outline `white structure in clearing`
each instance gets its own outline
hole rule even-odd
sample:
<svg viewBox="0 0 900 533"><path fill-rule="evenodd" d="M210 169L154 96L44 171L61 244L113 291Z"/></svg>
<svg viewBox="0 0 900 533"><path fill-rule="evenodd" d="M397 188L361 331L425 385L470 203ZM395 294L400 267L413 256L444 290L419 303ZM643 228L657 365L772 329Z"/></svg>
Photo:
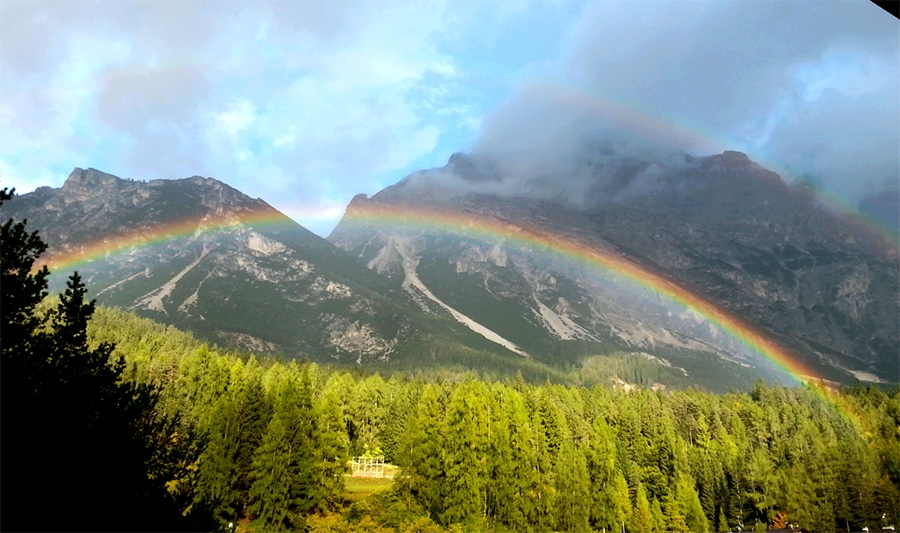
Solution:
<svg viewBox="0 0 900 533"><path fill-rule="evenodd" d="M384 478L384 456L356 456L352 458L351 466L352 472L352 477L359 478Z"/></svg>

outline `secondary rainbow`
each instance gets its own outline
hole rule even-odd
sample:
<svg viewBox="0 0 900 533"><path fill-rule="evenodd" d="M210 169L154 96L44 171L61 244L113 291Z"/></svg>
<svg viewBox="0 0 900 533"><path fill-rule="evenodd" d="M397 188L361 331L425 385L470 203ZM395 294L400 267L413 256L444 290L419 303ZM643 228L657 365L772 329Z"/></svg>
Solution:
<svg viewBox="0 0 900 533"><path fill-rule="evenodd" d="M605 123L605 127L624 128L639 137L690 152L717 153L729 148L732 143L727 143L711 132L693 123L687 118L668 115L659 110L651 109L640 103L619 98L607 98L575 88L545 83L534 83L526 86L541 96L544 101L555 101L579 110L581 116L593 117ZM900 242L900 228L892 228L866 215L859 213L857 206L834 194L824 191L817 191L816 200L843 217L845 221L877 240L878 245L896 248ZM801 179L775 158L763 158L759 153L751 155L754 161L777 173L788 183L798 183Z"/></svg>

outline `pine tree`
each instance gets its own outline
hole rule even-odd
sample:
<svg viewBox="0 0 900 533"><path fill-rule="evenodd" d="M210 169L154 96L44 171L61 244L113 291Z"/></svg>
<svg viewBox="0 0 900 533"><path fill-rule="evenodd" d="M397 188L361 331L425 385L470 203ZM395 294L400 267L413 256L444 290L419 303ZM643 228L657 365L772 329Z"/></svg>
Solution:
<svg viewBox="0 0 900 533"><path fill-rule="evenodd" d="M730 525L729 524L723 508L720 508L719 513L718 519L718 523L715 531L722 531L730 529Z"/></svg>
<svg viewBox="0 0 900 533"><path fill-rule="evenodd" d="M593 437L590 441L589 458L588 466L591 478L593 501L591 517L591 521L595 529L615 530L617 526L628 520L630 513L630 505L627 482L621 472L617 468L617 452L615 444L615 437L612 430L603 417L596 417L593 426Z"/></svg>
<svg viewBox="0 0 900 533"><path fill-rule="evenodd" d="M492 468L490 453L491 444L490 417L488 408L489 394L482 382L468 382L460 385L454 390L446 410L443 429L445 448L443 467L445 478L442 488L444 510L441 516L442 522L447 525L466 521L483 519L486 515L488 478Z"/></svg>
<svg viewBox="0 0 900 533"><path fill-rule="evenodd" d="M652 499L650 504L651 510L651 514L653 518L653 531L656 533L663 533L667 531L665 517L659 500L655 499Z"/></svg>
<svg viewBox="0 0 900 533"><path fill-rule="evenodd" d="M684 517L686 525L689 531L693 533L707 533L709 529L708 521L703 511L698 494L689 478L685 475L681 475L678 479L675 491L680 511Z"/></svg>
<svg viewBox="0 0 900 533"><path fill-rule="evenodd" d="M10 218L0 229L0 286L3 304L0 308L0 351L2 355L5 374L18 374L19 387L26 391L32 388L29 383L21 383L22 379L37 379L35 372L43 360L46 337L37 333L43 322L42 316L35 312L35 308L47 295L47 279L50 274L46 266L35 269L35 263L47 247L35 231L30 233L26 230L26 221L16 223ZM13 194L5 188L0 191L0 205L11 199Z"/></svg>
<svg viewBox="0 0 900 533"><path fill-rule="evenodd" d="M554 469L562 443L569 437L567 424L563 413L547 390L541 388L535 390L532 399L532 423L535 445L535 486L534 511L532 522L538 530L555 530L556 526L555 500L557 495L554 483Z"/></svg>
<svg viewBox="0 0 900 533"><path fill-rule="evenodd" d="M342 493L344 488L343 475L346 471L349 457L349 441L340 400L334 392L325 393L317 410L319 430L319 440L318 447L321 458L320 471L320 508L324 509L334 506L336 498Z"/></svg>
<svg viewBox="0 0 900 533"><path fill-rule="evenodd" d="M217 403L212 415L206 437L207 444L198 461L198 470L194 501L194 507L204 513L212 514L221 525L236 521L242 508L241 479L239 464L240 444L239 434L240 430L238 406L231 396L222 396Z"/></svg>
<svg viewBox="0 0 900 533"><path fill-rule="evenodd" d="M651 533L653 530L653 518L651 512L650 505L643 485L639 484L636 492L634 508L628 530L634 533Z"/></svg>
<svg viewBox="0 0 900 533"><path fill-rule="evenodd" d="M242 502L247 502L249 498L249 491L252 484L251 474L253 454L261 444L269 421L271 417L271 407L261 381L261 373L255 358L251 357L244 368L241 377L241 386L235 393L238 404L237 431L238 450L235 458L238 478L238 488Z"/></svg>
<svg viewBox="0 0 900 533"><path fill-rule="evenodd" d="M433 519L437 519L443 510L440 492L440 487L443 481L443 467L442 458L444 445L441 424L443 413L439 400L436 385L426 384L409 423L405 438L401 442L398 462L403 468L403 474L398 483L401 491L409 495L426 509Z"/></svg>
<svg viewBox="0 0 900 533"><path fill-rule="evenodd" d="M55 307L44 313L37 308L46 295L48 268L33 269L36 261L47 248L36 233L27 233L25 222L8 221L0 227L0 345L3 438L2 515L4 529L74 530L89 527L94 530L128 530L140 527L155 529L177 527L177 514L166 497L162 479L151 479L150 472L162 470L155 462L167 452L158 447L166 440L159 437L172 426L156 412L158 392L150 386L119 381L124 369L124 361L111 361L113 345L88 346L86 329L96 304L86 301L86 289L77 273L71 276ZM89 525L82 520L85 509L99 509ZM0 204L12 197L5 188L0 193Z"/></svg>
<svg viewBox="0 0 900 533"><path fill-rule="evenodd" d="M265 528L275 531L284 531L302 526L304 522L302 516L303 506L296 501L298 497L296 488L297 463L292 446L291 431L282 419L282 413L279 409L272 417L261 445L255 454L253 475L254 481L250 493L251 500L250 509Z"/></svg>
<svg viewBox="0 0 900 533"><path fill-rule="evenodd" d="M666 531L673 533L692 533L686 522L685 517L681 510L679 503L675 498L674 491L670 491L666 497L664 507L666 526Z"/></svg>
<svg viewBox="0 0 900 533"><path fill-rule="evenodd" d="M250 491L251 504L248 509L256 515L261 526L268 530L279 531L302 528L305 523L305 515L321 503L320 476L321 455L318 449L317 421L313 408L308 375L304 372L298 385L293 378L286 379L274 406L274 414L269 424L261 445L254 455L252 476L254 481Z"/></svg>
<svg viewBox="0 0 900 533"><path fill-rule="evenodd" d="M566 440L560 448L559 457L554 469L554 478L556 493L555 503L557 516L556 521L557 528L566 531L587 531L590 514L591 499L590 494L590 479L584 454L571 440Z"/></svg>
<svg viewBox="0 0 900 533"><path fill-rule="evenodd" d="M501 390L503 415L502 420L496 430L494 440L503 444L505 453L498 455L493 476L494 486L495 518L517 531L528 531L531 527L530 518L534 512L534 500L536 488L535 475L533 435L523 399L520 393L514 389L506 387Z"/></svg>

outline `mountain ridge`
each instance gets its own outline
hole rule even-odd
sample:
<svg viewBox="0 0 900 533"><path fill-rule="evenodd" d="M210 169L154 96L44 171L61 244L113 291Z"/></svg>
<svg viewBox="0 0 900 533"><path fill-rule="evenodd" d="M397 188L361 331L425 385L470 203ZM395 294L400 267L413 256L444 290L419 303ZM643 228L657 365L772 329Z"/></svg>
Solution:
<svg viewBox="0 0 900 533"><path fill-rule="evenodd" d="M379 276L349 258L346 254L285 216L260 199L253 199L217 180L198 176L177 180L129 181L92 169L75 169L60 189L45 188L15 198L3 206L3 216L28 219L30 227L38 230L49 246L49 256L79 257L80 250L100 250L83 256L77 267L101 304L115 306L192 331L211 342L291 357L360 364L391 359L411 349L398 349L398 344L430 345L429 334L441 334L449 347L477 350L466 346L470 336L448 329L441 320L421 316L396 298ZM60 290L64 276L52 276L53 288ZM179 233L172 238L159 238L176 228Z"/></svg>
<svg viewBox="0 0 900 533"><path fill-rule="evenodd" d="M713 326L705 317L671 299L560 254L549 255L511 235L529 230L618 257L723 309L788 349L819 377L837 382L900 381L893 352L900 351L898 328L897 250L819 206L810 192L790 186L739 151L701 158L681 154L651 160L595 146L570 168L541 175L517 176L484 155L453 154L445 167L416 172L370 197L357 194L327 241L315 235L267 204L210 177L144 181L124 180L94 169L75 169L60 189L43 187L4 205L2 215L28 219L50 245L50 252L74 257L92 243L118 243L114 253L96 253L78 267L101 304L118 306L191 331L210 341L270 354L386 369L402 365L500 365L510 369L567 368L597 354L627 351L678 369L697 383L749 383L756 377L794 379L729 333ZM456 227L463 216L505 227L508 237ZM451 214L440 226L402 217L403 209ZM394 210L396 220L356 217L359 211L376 206ZM154 239L181 222L179 238Z"/></svg>

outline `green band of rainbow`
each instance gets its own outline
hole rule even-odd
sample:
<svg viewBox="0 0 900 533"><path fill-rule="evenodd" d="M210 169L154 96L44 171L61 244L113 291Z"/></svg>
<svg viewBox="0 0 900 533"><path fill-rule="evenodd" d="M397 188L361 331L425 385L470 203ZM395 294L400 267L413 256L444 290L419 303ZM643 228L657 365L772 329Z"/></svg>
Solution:
<svg viewBox="0 0 900 533"><path fill-rule="evenodd" d="M395 206L369 201L351 204L341 222L352 227L359 224L380 228L394 224L407 228L430 229L460 233L490 241L503 240L533 249L537 252L559 256L626 280L696 313L721 330L737 339L787 373L808 386L828 403L834 406L855 427L860 428L859 420L838 396L821 384L821 378L785 349L733 315L673 282L617 254L568 237L487 216L458 212ZM207 216L154 227L124 232L65 252L52 252L46 263L52 271L71 271L96 260L214 232L251 225L255 228L273 227L281 225L296 226L288 217L271 208L243 212L240 218Z"/></svg>
<svg viewBox="0 0 900 533"><path fill-rule="evenodd" d="M823 379L787 350L748 324L700 296L657 274L615 253L575 239L493 217L467 213L382 204L374 201L352 203L342 220L344 227L351 230L356 226L370 226L375 229L389 229L391 225L406 229L446 231L491 241L501 240L574 261L628 281L656 294L662 298L697 313L714 326L741 342L810 389L813 393L835 408L837 413L859 431L861 419L855 415L847 402L838 394L826 386Z"/></svg>
<svg viewBox="0 0 900 533"><path fill-rule="evenodd" d="M201 217L194 217L167 224L124 231L118 234L105 237L96 241L81 245L74 249L61 251L50 249L50 255L44 262L51 271L71 271L101 258L121 254L131 250L148 248L192 237L234 228L249 226L260 228L282 225L297 226L291 219L273 208L267 207L243 212L238 216L232 215L208 215Z"/></svg>

